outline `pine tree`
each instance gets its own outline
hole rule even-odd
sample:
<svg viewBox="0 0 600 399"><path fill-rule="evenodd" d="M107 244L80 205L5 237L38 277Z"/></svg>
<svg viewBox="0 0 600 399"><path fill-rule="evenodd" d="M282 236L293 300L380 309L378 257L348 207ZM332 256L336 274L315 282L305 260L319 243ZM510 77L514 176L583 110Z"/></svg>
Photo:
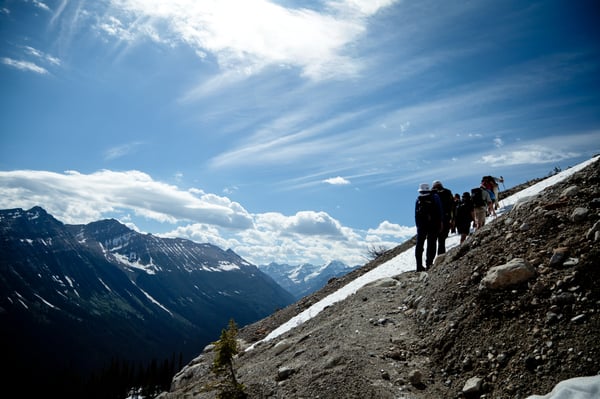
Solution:
<svg viewBox="0 0 600 399"><path fill-rule="evenodd" d="M235 373L233 361L234 357L239 353L239 349L237 341L238 328L233 319L231 318L228 329L223 329L219 340L214 343L215 347L215 357L213 363L213 372L221 378L220 391L217 396L220 399L244 399L248 396L244 391L244 385L238 382Z"/></svg>

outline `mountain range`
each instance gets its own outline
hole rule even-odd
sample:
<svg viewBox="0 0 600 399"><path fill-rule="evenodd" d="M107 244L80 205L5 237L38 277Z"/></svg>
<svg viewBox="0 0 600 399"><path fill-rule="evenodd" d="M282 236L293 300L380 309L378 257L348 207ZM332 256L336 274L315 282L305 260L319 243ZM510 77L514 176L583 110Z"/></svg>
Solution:
<svg viewBox="0 0 600 399"><path fill-rule="evenodd" d="M361 265L349 266L340 261L331 261L323 265L319 266L308 263L297 265L280 264L273 262L267 265L258 265L259 269L271 277L283 288L292 294L296 300L300 299L322 288L333 278L338 278L360 267Z"/></svg>
<svg viewBox="0 0 600 399"><path fill-rule="evenodd" d="M216 339L232 318L241 326L256 321L293 302L295 298L266 274L230 250L177 238L162 238L134 231L115 220L104 220L82 225L65 225L39 206L28 210L18 209L0 210L0 336L4 361L11 365L10 372L2 374L5 382L14 381L24 375L41 387L52 390L65 379L60 376L82 376L108 364L115 359L130 361L134 364L175 357L184 363L205 346Z"/></svg>

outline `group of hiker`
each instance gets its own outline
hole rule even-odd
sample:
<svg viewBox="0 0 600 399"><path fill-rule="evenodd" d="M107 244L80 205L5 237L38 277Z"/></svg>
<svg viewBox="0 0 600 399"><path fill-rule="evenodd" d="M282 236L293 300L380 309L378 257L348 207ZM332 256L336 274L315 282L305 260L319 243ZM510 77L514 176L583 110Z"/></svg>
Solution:
<svg viewBox="0 0 600 399"><path fill-rule="evenodd" d="M461 245L471 232L471 224L475 230L484 226L486 217L490 215L495 216L499 201L499 184L504 182L503 177L483 176L479 187L475 187L469 192L463 192L462 197L458 193L453 195L451 190L444 187L441 181L435 180L430 187L427 183L420 184L418 189L419 195L416 200L415 211L415 219L417 230L417 241L415 249L416 267L417 271L425 271L431 267L436 256L446 253L446 239L450 233L459 233ZM427 243L425 266L423 266L423 255L425 243Z"/></svg>

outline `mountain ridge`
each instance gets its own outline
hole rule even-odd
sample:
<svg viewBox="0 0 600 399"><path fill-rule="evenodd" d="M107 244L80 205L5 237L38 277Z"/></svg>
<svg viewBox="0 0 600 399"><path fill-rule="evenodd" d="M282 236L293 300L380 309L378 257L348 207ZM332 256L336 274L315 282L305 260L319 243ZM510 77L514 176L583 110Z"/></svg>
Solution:
<svg viewBox="0 0 600 399"><path fill-rule="evenodd" d="M113 219L94 222L86 225L65 225L39 206L27 210L18 208L0 211L0 340L7 360L15 365L3 378L18 381L26 375L33 375L40 380L37 388L49 387L63 393L69 383L60 373L80 375L107 365L114 357L138 363L181 354L186 361L201 348L217 338L221 329L233 318L246 325L292 302L293 297L257 268L234 253L209 244L198 244L188 240L156 237L150 234L137 233Z"/></svg>
<svg viewBox="0 0 600 399"><path fill-rule="evenodd" d="M323 265L315 265L308 263L297 265L291 265L272 262L266 265L258 265L259 269L267 274L277 282L282 287L292 294L297 300L309 295L325 286L330 279L334 278L338 278L351 272L361 265L349 266L342 262L333 260Z"/></svg>

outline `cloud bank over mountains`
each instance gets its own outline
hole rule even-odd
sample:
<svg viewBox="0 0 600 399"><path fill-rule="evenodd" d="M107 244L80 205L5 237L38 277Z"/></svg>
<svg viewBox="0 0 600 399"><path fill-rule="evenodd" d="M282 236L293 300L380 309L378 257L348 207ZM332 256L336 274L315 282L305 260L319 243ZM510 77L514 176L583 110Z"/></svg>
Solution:
<svg viewBox="0 0 600 399"><path fill-rule="evenodd" d="M83 224L113 216L136 230L140 230L131 220L131 214L174 227L158 235L168 237L183 237L199 242L209 242L225 249L231 248L251 262L260 264L285 260L300 263L314 262L319 265L323 260L323 254L329 254L328 260L340 260L352 265L364 262L370 245L390 246L415 234L414 228L397 226L386 221L378 228L366 232L346 227L325 212L301 211L289 216L275 212L252 214L241 205L225 197L207 193L197 189L181 190L176 186L153 180L149 175L138 171L115 172L106 170L90 174L69 171L62 174L42 171L22 171L0 172L0 186L3 194L0 200L0 208L5 209L18 204L25 209L41 204L51 214L66 224Z"/></svg>

